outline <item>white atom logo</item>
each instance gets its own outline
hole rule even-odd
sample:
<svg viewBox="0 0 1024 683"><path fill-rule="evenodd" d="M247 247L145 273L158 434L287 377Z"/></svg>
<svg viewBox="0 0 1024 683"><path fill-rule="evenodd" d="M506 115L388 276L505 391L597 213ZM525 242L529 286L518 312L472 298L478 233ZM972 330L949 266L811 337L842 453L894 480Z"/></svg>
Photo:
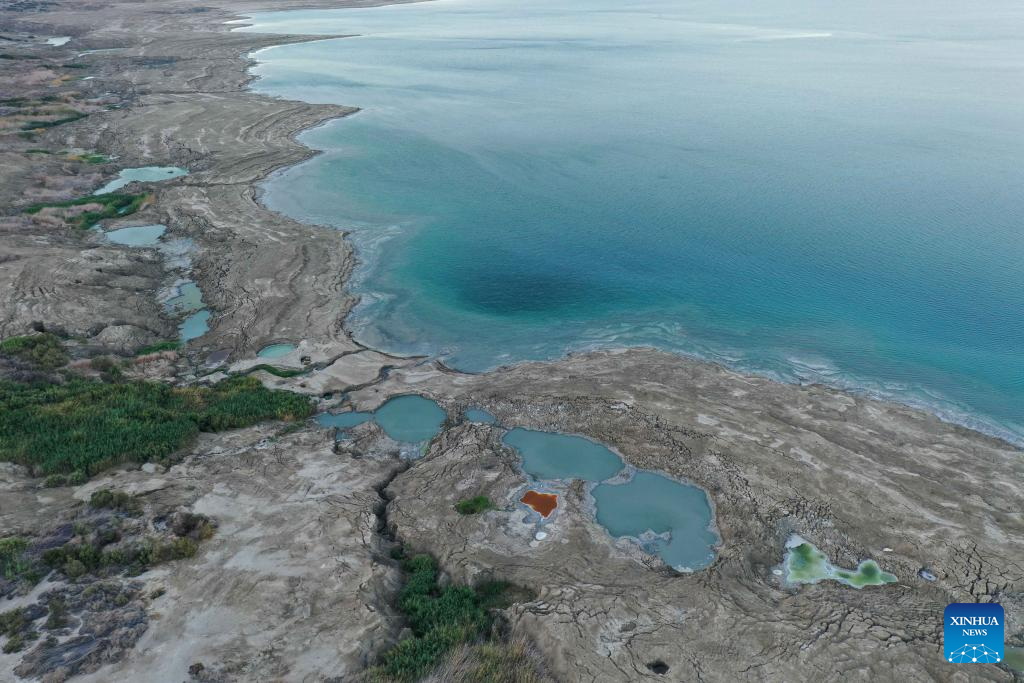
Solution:
<svg viewBox="0 0 1024 683"><path fill-rule="evenodd" d="M981 644L977 645L966 645L949 653L948 657L948 661L954 663L996 663L1001 661L1001 656L999 652L992 650Z"/></svg>

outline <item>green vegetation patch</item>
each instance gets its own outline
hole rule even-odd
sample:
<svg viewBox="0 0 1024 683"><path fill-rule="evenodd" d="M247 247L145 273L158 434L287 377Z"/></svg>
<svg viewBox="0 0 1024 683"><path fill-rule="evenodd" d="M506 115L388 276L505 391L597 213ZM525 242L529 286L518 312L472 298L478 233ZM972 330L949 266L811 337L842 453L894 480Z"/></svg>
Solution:
<svg viewBox="0 0 1024 683"><path fill-rule="evenodd" d="M458 502L455 506L456 511L463 515L472 515L496 509L496 506L489 497L483 495L479 495Z"/></svg>
<svg viewBox="0 0 1024 683"><path fill-rule="evenodd" d="M37 639L39 635L31 630L31 623L22 609L19 608L0 613L0 634L4 635L7 639L2 649L4 655L23 650L26 644Z"/></svg>
<svg viewBox="0 0 1024 683"><path fill-rule="evenodd" d="M159 352L176 350L180 349L181 345L180 341L161 341L139 348L135 355L145 355Z"/></svg>
<svg viewBox="0 0 1024 683"><path fill-rule="evenodd" d="M25 552L28 548L28 543L25 539L18 537L7 537L0 540L0 576L7 580L14 581L24 578L31 578L32 569L31 564L25 556Z"/></svg>
<svg viewBox="0 0 1024 683"><path fill-rule="evenodd" d="M28 336L12 337L0 341L0 353L30 362L44 369L55 369L63 366L68 362L68 357L60 341L55 335L47 333Z"/></svg>
<svg viewBox="0 0 1024 683"><path fill-rule="evenodd" d="M42 563L73 580L86 575L126 571L130 574L137 575L157 564L194 557L198 550L198 543L190 538L176 538L165 540L150 538L125 542L112 547L103 548L82 538L76 538L62 546L46 550L42 555Z"/></svg>
<svg viewBox="0 0 1024 683"><path fill-rule="evenodd" d="M77 121L88 116L87 114L80 112L74 111L68 113L68 115L52 120L31 120L24 123L21 127L21 131L33 131L39 129L43 129L50 128Z"/></svg>
<svg viewBox="0 0 1024 683"><path fill-rule="evenodd" d="M552 679L540 671L538 655L527 640L516 639L509 642L486 642L470 645L463 645L452 652L441 666L431 674L431 680L442 681L458 681L462 683L554 683Z"/></svg>
<svg viewBox="0 0 1024 683"><path fill-rule="evenodd" d="M0 380L0 460L26 465L35 476L80 472L90 475L119 463L159 461L167 458L200 431L216 431L248 426L264 420L296 420L309 416L314 408L308 398L294 393L267 389L254 378L237 376L210 387L175 388L161 383L139 381L110 383L73 378L62 384L26 384Z"/></svg>
<svg viewBox="0 0 1024 683"><path fill-rule="evenodd" d="M383 681L413 681L435 668L454 647L480 639L490 630L492 619L489 610L508 606L509 584L498 582L487 583L476 588L449 585L442 588L438 584L438 565L430 555L417 555L403 560L402 567L406 574L406 582L399 595L398 606L407 618L413 637L405 639L383 654L379 663L371 673L371 679Z"/></svg>
<svg viewBox="0 0 1024 683"><path fill-rule="evenodd" d="M109 193L100 195L91 195L61 202L43 203L30 206L23 211L28 214L35 214L47 208L71 208L79 206L95 204L101 205L99 209L88 210L68 218L68 222L82 229L86 229L102 220L120 216L129 215L137 211L151 199L152 195L148 193L131 194L127 193Z"/></svg>
<svg viewBox="0 0 1024 683"><path fill-rule="evenodd" d="M136 497L123 491L115 491L108 489L101 489L92 493L88 504L93 508L102 509L109 509L135 516L141 513L141 506Z"/></svg>
<svg viewBox="0 0 1024 683"><path fill-rule="evenodd" d="M101 164L108 163L111 159L106 155L94 152L72 153L68 152L66 157L70 160L83 162L93 164Z"/></svg>

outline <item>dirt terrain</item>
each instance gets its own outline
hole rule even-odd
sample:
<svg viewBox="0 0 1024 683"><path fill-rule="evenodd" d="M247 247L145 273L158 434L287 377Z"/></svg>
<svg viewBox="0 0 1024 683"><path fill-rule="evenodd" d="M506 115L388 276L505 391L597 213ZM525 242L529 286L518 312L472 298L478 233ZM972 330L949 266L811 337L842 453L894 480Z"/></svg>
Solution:
<svg viewBox="0 0 1024 683"><path fill-rule="evenodd" d="M248 52L307 37L229 33L224 22L256 9L353 6L344 0L99 2L17 0L0 11L0 338L47 330L59 335L77 358L112 352L129 358L143 345L176 338L181 316L163 305L160 294L181 277L195 280L212 315L208 332L176 352L141 363L133 372L167 382L217 381L213 370L252 371L262 346L287 340L299 349L276 364L283 372L254 371L266 385L310 395L325 409L349 404L368 411L395 395L418 393L435 399L448 413L442 432L413 461L372 422L358 426L346 442L309 420L293 428L270 424L201 437L168 467L119 468L81 485L48 488L17 466L0 465L0 537L26 535L41 552L86 523L99 535L115 517L127 533L173 541L196 537L196 553L112 579L50 576L26 594L1 584L0 613L23 607L44 638L22 650L0 655L0 681L354 681L387 648L408 635L394 604L401 577L393 548L434 554L450 582L510 581L535 593L499 615L503 629L528 643L539 668L564 681L1007 681L1024 678L1004 665L950 666L942 661L941 613L947 602L1000 601L1007 613L1007 643L1024 646L1024 466L1019 449L919 411L815 386L789 386L650 350L593 353L469 376L423 359L396 358L356 344L342 325L355 300L345 286L356 259L341 231L294 222L259 205L256 182L313 154L293 139L298 132L356 110L265 98L246 91ZM722 543L710 568L682 575L597 525L588 483L567 482L541 541L517 496L527 482L514 451L501 444L503 429L519 426L584 435L616 450L628 464L694 483L708 491ZM122 247L75 222L95 205L54 206L84 197L125 168L154 165L186 168L188 176L124 189L141 197L131 212L103 220L104 228L163 223L167 240L190 245L183 261L159 249ZM776 574L791 533L810 540L840 566L874 558L898 582L856 590L831 581L790 587ZM94 511L85 501L102 488L132 494L142 503L137 517ZM456 502L482 493L499 508L471 516L454 511ZM496 415L498 425L469 424L462 416L472 406ZM55 595L68 612L65 622L50 623ZM212 535L196 535L195 519L208 521ZM45 45L45 38L71 36L65 45Z"/></svg>

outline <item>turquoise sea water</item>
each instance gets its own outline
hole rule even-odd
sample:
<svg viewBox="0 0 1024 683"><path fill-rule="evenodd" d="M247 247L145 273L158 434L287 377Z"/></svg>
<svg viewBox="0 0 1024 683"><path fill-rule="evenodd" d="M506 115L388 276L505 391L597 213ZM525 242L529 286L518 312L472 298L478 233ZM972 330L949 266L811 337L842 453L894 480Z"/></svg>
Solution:
<svg viewBox="0 0 1024 683"><path fill-rule="evenodd" d="M478 370L526 358L551 358L577 348L646 344L696 355L789 381L820 381L928 407L942 415L1024 443L1024 93L1024 5L1007 0L986 3L865 0L860 3L644 0L626 5L605 0L442 0L390 7L260 14L254 30L360 36L259 51L256 90L285 97L362 106L363 112L306 133L302 140L325 154L276 175L264 188L266 204L297 218L351 230L363 261L353 287L364 297L351 321L361 341L392 351L440 354L458 368Z"/></svg>

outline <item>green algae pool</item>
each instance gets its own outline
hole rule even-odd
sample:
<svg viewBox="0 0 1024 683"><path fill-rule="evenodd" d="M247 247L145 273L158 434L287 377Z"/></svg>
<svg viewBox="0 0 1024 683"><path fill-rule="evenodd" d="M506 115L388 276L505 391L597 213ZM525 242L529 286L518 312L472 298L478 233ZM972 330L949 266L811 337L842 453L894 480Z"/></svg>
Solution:
<svg viewBox="0 0 1024 683"><path fill-rule="evenodd" d="M540 480L579 479L594 481L602 481L612 477L625 467L620 457L605 446L579 436L515 428L505 435L501 441L517 450L521 456L523 470Z"/></svg>
<svg viewBox="0 0 1024 683"><path fill-rule="evenodd" d="M1022 673L1024 673L1024 648L1006 646L1003 663L1012 670Z"/></svg>
<svg viewBox="0 0 1024 683"><path fill-rule="evenodd" d="M855 570L834 567L829 561L827 556L812 544L797 536L793 536L786 545L788 551L784 560L784 578L788 583L801 584L807 583L811 584L828 579L834 580L857 589L867 586L881 585L897 582L897 576L883 571L874 560L863 560Z"/></svg>

